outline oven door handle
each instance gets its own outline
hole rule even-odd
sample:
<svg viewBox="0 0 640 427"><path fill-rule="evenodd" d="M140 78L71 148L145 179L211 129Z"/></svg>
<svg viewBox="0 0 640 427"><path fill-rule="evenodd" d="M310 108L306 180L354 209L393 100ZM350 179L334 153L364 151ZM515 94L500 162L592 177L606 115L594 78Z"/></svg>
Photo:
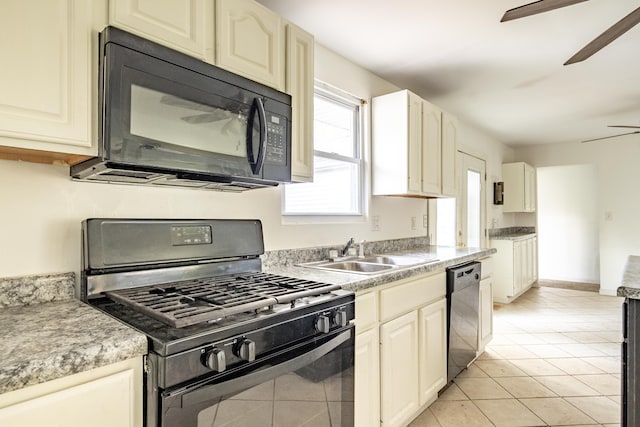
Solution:
<svg viewBox="0 0 640 427"><path fill-rule="evenodd" d="M183 395L181 400L183 408L201 403L210 401L218 397L231 394L253 387L269 380L299 369L319 359L332 351L348 340L352 338L352 329L349 329L329 341L310 351L280 364L235 378L221 383L213 384L194 390Z"/></svg>

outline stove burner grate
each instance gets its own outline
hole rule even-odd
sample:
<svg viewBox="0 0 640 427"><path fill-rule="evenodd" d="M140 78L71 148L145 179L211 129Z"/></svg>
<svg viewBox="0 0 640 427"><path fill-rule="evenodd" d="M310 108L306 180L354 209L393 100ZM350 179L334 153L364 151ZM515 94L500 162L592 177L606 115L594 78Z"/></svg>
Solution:
<svg viewBox="0 0 640 427"><path fill-rule="evenodd" d="M111 300L134 308L170 326L178 328L225 317L244 312L268 310L276 303L287 303L299 298L324 294L340 288L340 286L258 272L213 277L107 292L106 294Z"/></svg>

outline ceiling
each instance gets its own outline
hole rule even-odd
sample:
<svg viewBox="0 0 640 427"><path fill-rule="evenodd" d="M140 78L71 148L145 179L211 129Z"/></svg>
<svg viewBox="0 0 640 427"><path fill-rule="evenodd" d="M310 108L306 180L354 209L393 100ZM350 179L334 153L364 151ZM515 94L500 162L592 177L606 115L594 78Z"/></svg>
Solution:
<svg viewBox="0 0 640 427"><path fill-rule="evenodd" d="M636 26L586 61L566 66L561 65L576 52L612 25L640 6L640 0L592 0L537 15L502 23L500 19L506 10L527 3L531 0L257 0L271 9L315 35L316 41L400 87L409 89L505 144L512 146L578 141L618 134L634 130L610 129L607 125L640 125L640 25Z"/></svg>

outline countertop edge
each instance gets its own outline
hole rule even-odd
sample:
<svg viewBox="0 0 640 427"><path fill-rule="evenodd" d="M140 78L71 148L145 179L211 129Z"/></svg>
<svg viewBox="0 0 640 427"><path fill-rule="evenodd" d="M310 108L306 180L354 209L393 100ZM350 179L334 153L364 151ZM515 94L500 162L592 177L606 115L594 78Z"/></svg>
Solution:
<svg viewBox="0 0 640 427"><path fill-rule="evenodd" d="M630 298L633 299L640 299L640 256L632 255L628 257L625 267L621 284L621 286L617 288L617 296Z"/></svg>

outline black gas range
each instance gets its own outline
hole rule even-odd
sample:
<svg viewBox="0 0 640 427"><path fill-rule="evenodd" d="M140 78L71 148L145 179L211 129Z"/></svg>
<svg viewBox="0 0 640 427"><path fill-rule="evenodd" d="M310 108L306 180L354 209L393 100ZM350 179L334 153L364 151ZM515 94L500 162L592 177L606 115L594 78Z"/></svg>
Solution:
<svg viewBox="0 0 640 427"><path fill-rule="evenodd" d="M83 222L83 246L82 299L148 336L149 346L145 372L145 420L147 426L209 426L224 423L239 426L283 426L302 425L310 420L321 421L316 425L353 426L353 392L354 294L334 285L262 272L259 255L264 252L261 222L256 220L182 220L90 219Z"/></svg>

